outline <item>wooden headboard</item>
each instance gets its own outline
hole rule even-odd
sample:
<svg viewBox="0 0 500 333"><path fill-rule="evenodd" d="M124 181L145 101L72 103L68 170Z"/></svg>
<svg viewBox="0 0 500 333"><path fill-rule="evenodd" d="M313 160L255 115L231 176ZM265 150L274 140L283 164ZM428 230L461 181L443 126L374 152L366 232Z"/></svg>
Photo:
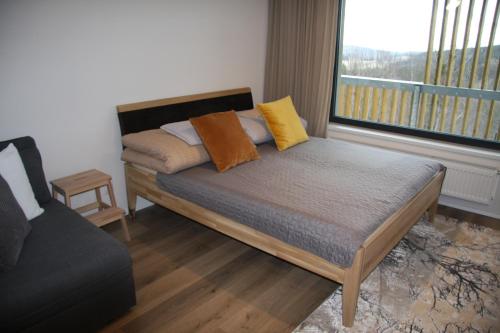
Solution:
<svg viewBox="0 0 500 333"><path fill-rule="evenodd" d="M168 123L182 121L194 117L204 115L209 113L226 111L231 110L239 111L253 108L253 98L249 87L227 90L184 96L119 105L117 107L118 116L122 135L158 128L162 125Z"/></svg>

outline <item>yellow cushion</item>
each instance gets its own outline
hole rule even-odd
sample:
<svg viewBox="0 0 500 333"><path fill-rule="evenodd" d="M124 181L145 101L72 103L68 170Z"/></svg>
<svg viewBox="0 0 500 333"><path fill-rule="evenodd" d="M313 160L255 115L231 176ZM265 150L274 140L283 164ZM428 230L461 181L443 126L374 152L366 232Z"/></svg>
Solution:
<svg viewBox="0 0 500 333"><path fill-rule="evenodd" d="M279 151L282 151L309 139L307 134L294 107L291 97L289 96L282 99L267 103L259 104L257 106L266 122L268 128L274 138L276 144Z"/></svg>

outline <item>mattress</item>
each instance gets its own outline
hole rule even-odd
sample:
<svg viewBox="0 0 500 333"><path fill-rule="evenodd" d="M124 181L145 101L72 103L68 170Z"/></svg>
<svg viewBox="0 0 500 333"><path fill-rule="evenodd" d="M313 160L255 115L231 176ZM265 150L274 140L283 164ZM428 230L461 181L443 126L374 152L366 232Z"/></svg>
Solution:
<svg viewBox="0 0 500 333"><path fill-rule="evenodd" d="M339 140L313 138L309 141L279 153L273 143L257 146L262 159L240 165L223 173L218 173L211 162L170 175L157 173L158 186L168 192L295 246L315 254L341 267L350 267L356 251L372 232L424 187L443 166L436 162L415 156L347 142Z"/></svg>

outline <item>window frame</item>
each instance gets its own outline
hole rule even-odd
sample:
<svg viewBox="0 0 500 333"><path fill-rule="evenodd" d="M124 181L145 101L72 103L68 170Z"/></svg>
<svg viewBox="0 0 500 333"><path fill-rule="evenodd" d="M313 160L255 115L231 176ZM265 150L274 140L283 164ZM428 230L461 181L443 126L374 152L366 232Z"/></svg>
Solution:
<svg viewBox="0 0 500 333"><path fill-rule="evenodd" d="M343 38L345 7L346 0L339 0L337 27L337 41L335 51L334 76L333 80L329 119L330 123L349 125L357 127L371 129L391 133L395 133L417 137L421 138L447 142L475 147L491 149L496 150L500 150L500 142L480 139L451 134L447 134L419 129L378 123L367 121L346 118L337 116L334 111L337 109L337 96L339 89L341 76L339 70L342 59L343 45Z"/></svg>

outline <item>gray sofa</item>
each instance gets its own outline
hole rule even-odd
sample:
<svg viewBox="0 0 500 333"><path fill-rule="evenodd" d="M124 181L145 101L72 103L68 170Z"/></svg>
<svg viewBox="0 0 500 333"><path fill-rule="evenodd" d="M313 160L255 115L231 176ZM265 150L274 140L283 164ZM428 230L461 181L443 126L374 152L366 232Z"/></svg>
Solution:
<svg viewBox="0 0 500 333"><path fill-rule="evenodd" d="M32 230L25 240L23 248L17 264L12 270L0 273L0 332L92 332L97 330L124 313L136 303L131 259L124 245L80 216L75 212L51 197L46 182L39 152L34 141L30 136L7 141L0 142L0 150L4 149L10 142L14 143L20 154L37 200L46 212L30 221Z"/></svg>

